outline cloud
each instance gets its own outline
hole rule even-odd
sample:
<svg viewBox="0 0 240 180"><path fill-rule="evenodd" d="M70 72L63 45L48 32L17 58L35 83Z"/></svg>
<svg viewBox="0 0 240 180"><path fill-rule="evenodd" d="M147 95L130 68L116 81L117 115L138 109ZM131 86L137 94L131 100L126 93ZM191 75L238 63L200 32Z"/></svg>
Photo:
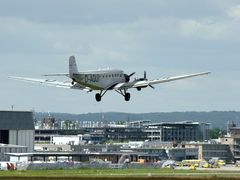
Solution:
<svg viewBox="0 0 240 180"><path fill-rule="evenodd" d="M133 67L141 70L148 58L148 65L153 67L160 66L169 68L169 61L174 62L173 67L174 69L180 68L184 63L189 63L199 65L199 63L192 59L196 50L199 52L210 50L206 46L214 46L216 51L220 48L225 48L229 42L239 42L239 38L238 34L239 26L237 22L209 18L205 19L189 19L174 17L157 17L152 18L144 17L137 19L133 22L129 22L121 23L117 22L104 24L70 24L66 26L66 24L54 24L34 22L24 18L8 17L0 17L0 22L2 25L0 29L0 36L2 40L0 43L0 52L4 53L41 54L55 54L67 56L74 54L86 65L82 68L91 69L97 67L102 69L105 63L112 67L127 68ZM179 56L186 57L180 64ZM159 61L159 59L168 59L168 61ZM189 49L187 54L185 49Z"/></svg>
<svg viewBox="0 0 240 180"><path fill-rule="evenodd" d="M193 37L200 38L208 40L220 40L224 38L225 40L226 36L227 31L228 33L227 24L229 23L224 22L220 22L212 21L211 19L203 20L185 19L187 20L182 20L179 22L180 34L186 37Z"/></svg>
<svg viewBox="0 0 240 180"><path fill-rule="evenodd" d="M227 13L229 16L230 17L236 20L240 20L240 5L238 5L231 7L227 12Z"/></svg>
<svg viewBox="0 0 240 180"><path fill-rule="evenodd" d="M165 16L172 16L184 18L190 17L207 16L210 14L217 14L216 5L220 3L206 0L196 1L193 4L191 0L180 0L182 1L171 0L167 2L163 0L147 0L149 1L141 0L101 0L102 1L96 0L81 1L73 0L50 0L52 1L45 0L34 2L30 0L25 0L21 1L15 0L7 1L9 0L1 0L0 5L0 16L13 16L28 19L28 20L40 23L59 24L63 24L67 25L76 24L86 25L93 24L99 24L97 25L112 23L131 23L143 17L150 18L157 18Z"/></svg>

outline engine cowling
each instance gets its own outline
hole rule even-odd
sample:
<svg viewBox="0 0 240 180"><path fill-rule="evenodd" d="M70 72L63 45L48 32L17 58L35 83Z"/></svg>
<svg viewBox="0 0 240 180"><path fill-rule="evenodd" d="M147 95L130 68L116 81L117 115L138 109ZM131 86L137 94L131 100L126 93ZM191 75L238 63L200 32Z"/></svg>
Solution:
<svg viewBox="0 0 240 180"><path fill-rule="evenodd" d="M130 80L130 79L129 75L125 74L124 73L125 81L125 82L129 82Z"/></svg>
<svg viewBox="0 0 240 180"><path fill-rule="evenodd" d="M129 82L130 81L130 77L134 75L136 73L134 72L129 75L127 74L124 74L125 80L125 82Z"/></svg>

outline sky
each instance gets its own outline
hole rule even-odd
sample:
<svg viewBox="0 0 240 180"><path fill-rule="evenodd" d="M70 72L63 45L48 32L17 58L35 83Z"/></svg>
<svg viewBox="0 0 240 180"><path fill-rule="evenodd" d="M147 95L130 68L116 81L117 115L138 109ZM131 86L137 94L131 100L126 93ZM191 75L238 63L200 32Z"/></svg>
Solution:
<svg viewBox="0 0 240 180"><path fill-rule="evenodd" d="M0 79L1 83L0 96L0 109L9 110L13 104L15 110L33 110L39 112L88 113L97 112L124 112L135 113L185 111L227 111L231 110L240 111L240 34L240 0L203 0L199 1L187 0L100 0L43 0L39 1L27 0L0 0ZM155 89L147 88L139 92L134 89L130 90L131 96L130 102L125 102L123 97L113 91L108 91L100 103L95 101L95 92L89 93L76 90L63 89L16 81L7 78L10 76L20 76L40 78L42 74L68 72L68 59L73 54L76 58L79 70L93 70L105 68L122 69L128 74L136 72L135 77L141 77L146 69L148 79L162 78L171 76L195 73L205 71L212 71L211 75L157 85Z"/></svg>

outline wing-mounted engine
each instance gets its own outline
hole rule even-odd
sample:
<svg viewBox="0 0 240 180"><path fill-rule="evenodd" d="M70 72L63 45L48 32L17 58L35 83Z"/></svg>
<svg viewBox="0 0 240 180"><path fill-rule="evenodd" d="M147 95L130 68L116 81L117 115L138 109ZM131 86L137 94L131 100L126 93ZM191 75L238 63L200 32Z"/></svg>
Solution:
<svg viewBox="0 0 240 180"><path fill-rule="evenodd" d="M139 78L134 81L148 81L146 71L144 71L144 75L143 78ZM151 85L147 84L148 85L145 85L137 87L135 88L139 91L141 91L142 88L145 88L149 86L154 89L155 88Z"/></svg>
<svg viewBox="0 0 240 180"><path fill-rule="evenodd" d="M137 81L147 81L148 79L147 78L146 71L144 71L144 75L143 78L139 78L135 80Z"/></svg>

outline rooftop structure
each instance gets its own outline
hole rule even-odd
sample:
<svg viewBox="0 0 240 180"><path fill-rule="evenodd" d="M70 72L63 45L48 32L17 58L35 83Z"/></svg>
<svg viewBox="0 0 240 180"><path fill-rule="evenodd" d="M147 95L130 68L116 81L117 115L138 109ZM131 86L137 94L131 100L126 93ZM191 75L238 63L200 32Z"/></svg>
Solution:
<svg viewBox="0 0 240 180"><path fill-rule="evenodd" d="M33 116L32 112L28 111L0 111L0 130L34 130Z"/></svg>
<svg viewBox="0 0 240 180"><path fill-rule="evenodd" d="M27 151L27 147L25 146L14 145L8 144L0 144L0 161L9 161L9 157L5 154L8 153L26 153Z"/></svg>

